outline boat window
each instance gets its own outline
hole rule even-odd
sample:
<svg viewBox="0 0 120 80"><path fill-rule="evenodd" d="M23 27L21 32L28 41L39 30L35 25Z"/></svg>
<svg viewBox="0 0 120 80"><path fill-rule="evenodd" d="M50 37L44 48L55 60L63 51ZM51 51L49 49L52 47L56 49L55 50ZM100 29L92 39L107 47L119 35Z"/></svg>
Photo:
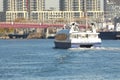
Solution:
<svg viewBox="0 0 120 80"><path fill-rule="evenodd" d="M82 33L81 38L85 38L86 36L87 35L83 34Z"/></svg>
<svg viewBox="0 0 120 80"><path fill-rule="evenodd" d="M65 34L57 34L55 37L56 40L66 40L67 39L67 35Z"/></svg>
<svg viewBox="0 0 120 80"><path fill-rule="evenodd" d="M81 35L79 33L78 38L81 38Z"/></svg>
<svg viewBox="0 0 120 80"><path fill-rule="evenodd" d="M95 35L93 36L97 38L98 37L96 33Z"/></svg>
<svg viewBox="0 0 120 80"><path fill-rule="evenodd" d="M90 38L91 37L95 37L93 38L97 37L97 34L89 34L88 37Z"/></svg>
<svg viewBox="0 0 120 80"><path fill-rule="evenodd" d="M94 36L91 34L88 35L89 38Z"/></svg>
<svg viewBox="0 0 120 80"><path fill-rule="evenodd" d="M80 36L77 34L71 34L70 37L73 38L78 38Z"/></svg>

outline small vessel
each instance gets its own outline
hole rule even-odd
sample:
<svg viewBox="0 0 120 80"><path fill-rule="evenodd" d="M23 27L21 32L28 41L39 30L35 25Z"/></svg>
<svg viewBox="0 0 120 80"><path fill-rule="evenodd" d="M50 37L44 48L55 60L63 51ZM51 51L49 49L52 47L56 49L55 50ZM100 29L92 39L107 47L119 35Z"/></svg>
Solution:
<svg viewBox="0 0 120 80"><path fill-rule="evenodd" d="M72 22L68 25L65 25L64 29L61 30L56 33L55 40L54 39L55 48L65 49L72 48L76 48L83 47L88 48L95 47L99 47L101 46L101 42L102 42L100 38L98 36L99 33L97 33L95 27L93 23L91 25L91 30L88 30L80 29L78 24L76 22Z"/></svg>
<svg viewBox="0 0 120 80"><path fill-rule="evenodd" d="M99 37L103 40L115 40L120 39L120 23L118 22L116 23L115 24L115 25L113 29L112 30L107 28L109 28L109 25L106 25L107 29L107 31L99 31L100 35L99 33Z"/></svg>

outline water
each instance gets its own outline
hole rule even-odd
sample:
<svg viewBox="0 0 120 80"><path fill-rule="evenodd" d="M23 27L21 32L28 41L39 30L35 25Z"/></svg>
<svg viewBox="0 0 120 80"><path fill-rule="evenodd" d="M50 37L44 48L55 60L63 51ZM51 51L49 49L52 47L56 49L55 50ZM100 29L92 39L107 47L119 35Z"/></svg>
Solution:
<svg viewBox="0 0 120 80"><path fill-rule="evenodd" d="M53 46L54 48L53 40L51 39L40 39L36 40L0 40L0 80L120 80L120 40L104 40L101 48L93 48L89 49L85 48L69 49L54 49Z"/></svg>

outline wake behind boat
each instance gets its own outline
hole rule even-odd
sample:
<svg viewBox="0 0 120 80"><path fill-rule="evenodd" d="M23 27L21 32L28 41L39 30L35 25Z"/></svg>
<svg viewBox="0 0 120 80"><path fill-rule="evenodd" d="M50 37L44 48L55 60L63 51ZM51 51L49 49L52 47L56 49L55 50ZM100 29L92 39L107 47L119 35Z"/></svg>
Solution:
<svg viewBox="0 0 120 80"><path fill-rule="evenodd" d="M86 47L87 48L96 47L100 47L101 45L101 40L98 36L99 33L97 33L95 27L93 23L92 22L91 27L92 25L91 30L86 30L80 29L78 24L74 22L70 23L70 24L65 26L64 29L61 30L56 33L55 40L54 39L55 48L65 49L72 48Z"/></svg>

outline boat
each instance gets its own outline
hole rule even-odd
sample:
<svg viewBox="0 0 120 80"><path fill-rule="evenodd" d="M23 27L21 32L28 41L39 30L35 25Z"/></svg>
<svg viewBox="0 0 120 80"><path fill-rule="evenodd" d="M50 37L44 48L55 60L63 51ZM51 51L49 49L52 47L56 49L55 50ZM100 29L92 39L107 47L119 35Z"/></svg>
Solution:
<svg viewBox="0 0 120 80"><path fill-rule="evenodd" d="M27 38L29 34L8 34L8 37L11 39L15 39L13 38L17 39L21 39L19 38L26 39Z"/></svg>
<svg viewBox="0 0 120 80"><path fill-rule="evenodd" d="M115 27L111 30L112 29L107 29L107 31L99 31L100 35L99 33L99 37L103 40L115 40L120 39L120 23L118 21L115 25ZM108 24L107 26L109 26Z"/></svg>
<svg viewBox="0 0 120 80"><path fill-rule="evenodd" d="M116 40L120 39L120 31L105 31L107 32L102 31L100 32L98 33L100 33L99 36L102 40Z"/></svg>
<svg viewBox="0 0 120 80"><path fill-rule="evenodd" d="M92 22L91 25L92 29L91 30L87 30L81 29L79 28L79 24L76 23L76 22L72 22L68 25L66 25L63 27L65 28L57 32L54 40L55 48L65 49L72 48L83 48L83 47L87 48L96 47L100 47L101 45L101 38L98 37L98 33L99 35L98 31L97 33L94 25Z"/></svg>

